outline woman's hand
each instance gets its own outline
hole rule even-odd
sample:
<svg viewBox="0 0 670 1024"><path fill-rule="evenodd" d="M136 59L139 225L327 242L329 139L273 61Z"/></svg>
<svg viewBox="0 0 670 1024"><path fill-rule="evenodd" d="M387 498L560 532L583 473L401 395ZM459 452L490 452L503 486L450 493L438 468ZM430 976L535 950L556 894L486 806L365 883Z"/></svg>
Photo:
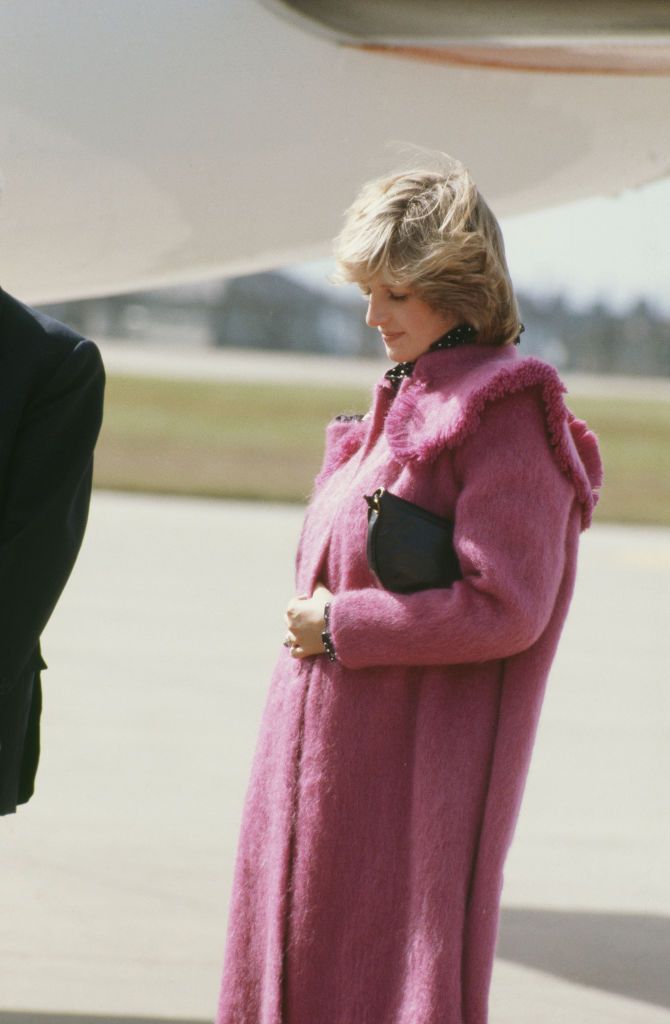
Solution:
<svg viewBox="0 0 670 1024"><path fill-rule="evenodd" d="M324 608L333 595L323 584L317 584L311 597L294 597L289 603L286 610L285 619L289 631L285 642L292 656L299 659L325 653L321 635L325 627Z"/></svg>

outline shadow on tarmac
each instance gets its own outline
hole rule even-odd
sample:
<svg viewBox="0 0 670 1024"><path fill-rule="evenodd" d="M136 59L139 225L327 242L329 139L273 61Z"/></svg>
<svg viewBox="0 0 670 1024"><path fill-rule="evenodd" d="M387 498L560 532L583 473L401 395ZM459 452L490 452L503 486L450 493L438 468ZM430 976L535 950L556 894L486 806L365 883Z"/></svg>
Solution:
<svg viewBox="0 0 670 1024"><path fill-rule="evenodd" d="M497 953L498 957L575 983L670 1009L670 973L666 970L670 957L670 918L654 915L575 912L516 908L503 908ZM0 1011L0 1024L208 1024L208 1021L181 1018L108 1016Z"/></svg>
<svg viewBox="0 0 670 1024"><path fill-rule="evenodd" d="M670 1009L670 973L667 968L670 958L670 918L656 915L578 912L514 908L502 908L500 934L496 953L497 957L583 985Z"/></svg>

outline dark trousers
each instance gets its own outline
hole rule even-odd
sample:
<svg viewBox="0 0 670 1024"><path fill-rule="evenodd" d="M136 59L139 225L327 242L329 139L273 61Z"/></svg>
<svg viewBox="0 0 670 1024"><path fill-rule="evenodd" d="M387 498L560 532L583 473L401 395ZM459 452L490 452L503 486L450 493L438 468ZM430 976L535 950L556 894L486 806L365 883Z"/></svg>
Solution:
<svg viewBox="0 0 670 1024"><path fill-rule="evenodd" d="M21 676L9 694L0 701L0 815L15 813L17 805L27 802L33 794L35 778L40 752L40 719L42 704L40 672L31 668Z"/></svg>

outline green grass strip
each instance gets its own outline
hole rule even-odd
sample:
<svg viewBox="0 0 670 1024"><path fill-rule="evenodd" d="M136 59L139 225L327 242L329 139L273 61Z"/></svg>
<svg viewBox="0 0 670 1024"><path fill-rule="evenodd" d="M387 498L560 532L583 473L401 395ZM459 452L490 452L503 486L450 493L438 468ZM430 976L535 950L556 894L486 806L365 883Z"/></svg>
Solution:
<svg viewBox="0 0 670 1024"><path fill-rule="evenodd" d="M296 502L306 501L322 458L324 426L338 412L365 412L370 402L370 389L297 385L169 380L113 375L108 380L105 421L96 456L96 486L106 489ZM597 520L670 525L670 402L595 398L570 400L574 413L587 421L599 435L606 467L606 483L597 513Z"/></svg>

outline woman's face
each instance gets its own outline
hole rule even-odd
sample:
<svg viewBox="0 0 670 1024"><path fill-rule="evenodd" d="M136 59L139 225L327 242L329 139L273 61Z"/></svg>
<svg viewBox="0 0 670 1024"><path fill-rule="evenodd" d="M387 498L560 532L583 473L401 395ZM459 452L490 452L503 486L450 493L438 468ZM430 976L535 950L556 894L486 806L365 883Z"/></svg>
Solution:
<svg viewBox="0 0 670 1024"><path fill-rule="evenodd" d="M428 350L431 344L456 325L456 318L435 310L413 292L410 286L394 286L386 283L377 277L361 288L368 301L366 321L370 327L378 327L388 358L395 362L412 362Z"/></svg>

